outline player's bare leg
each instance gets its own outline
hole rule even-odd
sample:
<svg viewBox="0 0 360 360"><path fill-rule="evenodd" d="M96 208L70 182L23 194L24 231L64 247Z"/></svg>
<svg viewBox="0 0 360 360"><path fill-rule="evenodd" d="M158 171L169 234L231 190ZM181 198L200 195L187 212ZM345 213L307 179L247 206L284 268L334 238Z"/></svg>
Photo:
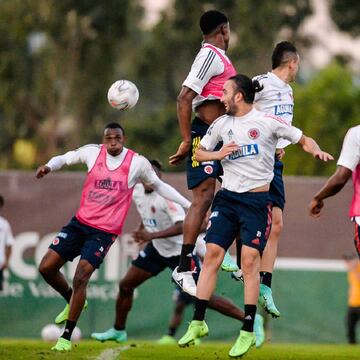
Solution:
<svg viewBox="0 0 360 360"><path fill-rule="evenodd" d="M86 299L86 291L87 285L91 276L95 269L87 260L80 260L77 266L73 280L73 291L70 302L68 317L63 333L59 339L54 347L52 347L52 350L59 351L69 351L72 349L71 340L71 336L74 329L79 318L85 303Z"/></svg>
<svg viewBox="0 0 360 360"><path fill-rule="evenodd" d="M134 290L144 282L154 276L149 272L145 271L137 267L132 265L124 277L119 284L119 291L116 303L116 317L114 326L106 331L101 333L91 333L92 338L102 342L110 340L113 340L120 343L127 341L127 334L125 328L128 314L132 307Z"/></svg>
<svg viewBox="0 0 360 360"><path fill-rule="evenodd" d="M276 307L273 300L272 296L271 283L274 266L277 255L278 247L280 236L283 226L283 214L282 210L278 207L273 207L272 212L272 226L269 238L265 247L261 261L261 265L260 269L262 275L262 279L260 289L259 304L263 306L266 312L270 313L274 317L280 317L280 312Z"/></svg>
<svg viewBox="0 0 360 360"><path fill-rule="evenodd" d="M47 252L42 259L39 266L39 271L44 279L49 285L63 296L68 303L71 297L71 289L63 274L59 271L66 262L58 253L51 249L48 249Z"/></svg>

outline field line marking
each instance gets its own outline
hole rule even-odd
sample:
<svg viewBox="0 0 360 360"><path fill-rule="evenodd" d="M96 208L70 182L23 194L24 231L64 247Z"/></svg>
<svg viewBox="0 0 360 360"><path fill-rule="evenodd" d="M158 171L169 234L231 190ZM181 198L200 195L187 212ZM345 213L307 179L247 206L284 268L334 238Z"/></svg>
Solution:
<svg viewBox="0 0 360 360"><path fill-rule="evenodd" d="M120 353L129 349L130 349L130 346L120 346L122 347L113 348L104 350L95 360L112 360L116 358Z"/></svg>

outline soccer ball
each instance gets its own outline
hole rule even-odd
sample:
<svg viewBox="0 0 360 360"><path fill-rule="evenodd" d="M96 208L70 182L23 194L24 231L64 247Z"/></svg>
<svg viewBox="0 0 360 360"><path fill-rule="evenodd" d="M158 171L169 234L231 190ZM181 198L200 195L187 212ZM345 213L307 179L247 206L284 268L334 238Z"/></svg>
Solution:
<svg viewBox="0 0 360 360"><path fill-rule="evenodd" d="M41 336L43 340L48 341L54 341L58 339L61 335L62 333L60 327L54 324L48 324L43 327L41 331Z"/></svg>
<svg viewBox="0 0 360 360"><path fill-rule="evenodd" d="M126 110L131 108L135 106L138 100L139 96L139 92L135 84L128 80L118 80L110 86L107 94L107 98L110 105L114 108L121 110Z"/></svg>

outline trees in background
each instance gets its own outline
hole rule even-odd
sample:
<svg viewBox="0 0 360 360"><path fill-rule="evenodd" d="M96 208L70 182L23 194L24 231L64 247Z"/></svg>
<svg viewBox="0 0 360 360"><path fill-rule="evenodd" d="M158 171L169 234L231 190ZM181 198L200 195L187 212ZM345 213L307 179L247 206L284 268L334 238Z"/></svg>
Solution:
<svg viewBox="0 0 360 360"><path fill-rule="evenodd" d="M144 26L144 11L141 0L111 0L104 2L93 0L70 1L42 0L35 1L3 0L0 4L0 46L2 57L0 68L0 167L5 168L17 167L30 168L59 152L90 142L99 142L103 126L110 121L120 121L125 125L129 146L149 157L157 157L167 166L167 159L176 149L180 140L176 115L176 98L182 83L199 48L202 40L198 24L201 13L210 8L220 9L229 15L233 37L229 53L239 72L253 75L270 70L270 56L273 46L285 33L287 39L297 41L297 29L306 15L310 13L309 1L303 0L244 0L240 2L228 0L174 0L172 7L163 12L157 24L151 29ZM360 119L359 108L359 89L352 81L351 75L343 66L333 64L319 73L309 82L295 86L295 124L317 140L324 149L337 154L346 128ZM119 112L110 108L106 101L106 92L112 82L122 78L132 80L139 86L140 100L135 108L127 112ZM318 167L316 162L306 161L302 154L289 146L285 162L287 173L326 174L333 170L328 167ZM347 31L354 29L353 14L349 11L344 25ZM343 10L341 1L335 3L337 13ZM170 170L183 170L181 166ZM300 48L305 45L297 42Z"/></svg>

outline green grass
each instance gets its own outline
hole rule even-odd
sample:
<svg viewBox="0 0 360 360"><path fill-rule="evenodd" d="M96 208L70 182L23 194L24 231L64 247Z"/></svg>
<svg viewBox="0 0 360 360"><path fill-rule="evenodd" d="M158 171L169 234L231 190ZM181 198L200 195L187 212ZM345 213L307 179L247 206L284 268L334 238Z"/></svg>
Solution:
<svg viewBox="0 0 360 360"><path fill-rule="evenodd" d="M0 359L23 360L70 359L93 360L97 359L106 360L139 360L143 359L170 360L178 360L182 359L197 360L213 360L228 359L228 352L232 343L203 342L201 345L182 349L174 345L160 346L152 342L130 341L126 344L120 346L115 343L99 343L94 341L86 340L82 341L76 345L71 353L57 353L50 351L51 343L35 340L8 340L4 339L0 341ZM247 360L255 359L272 360L296 360L309 359L307 360L328 359L336 360L345 359L360 359L360 346L341 345L287 344L266 344L260 349L253 348L244 358Z"/></svg>

